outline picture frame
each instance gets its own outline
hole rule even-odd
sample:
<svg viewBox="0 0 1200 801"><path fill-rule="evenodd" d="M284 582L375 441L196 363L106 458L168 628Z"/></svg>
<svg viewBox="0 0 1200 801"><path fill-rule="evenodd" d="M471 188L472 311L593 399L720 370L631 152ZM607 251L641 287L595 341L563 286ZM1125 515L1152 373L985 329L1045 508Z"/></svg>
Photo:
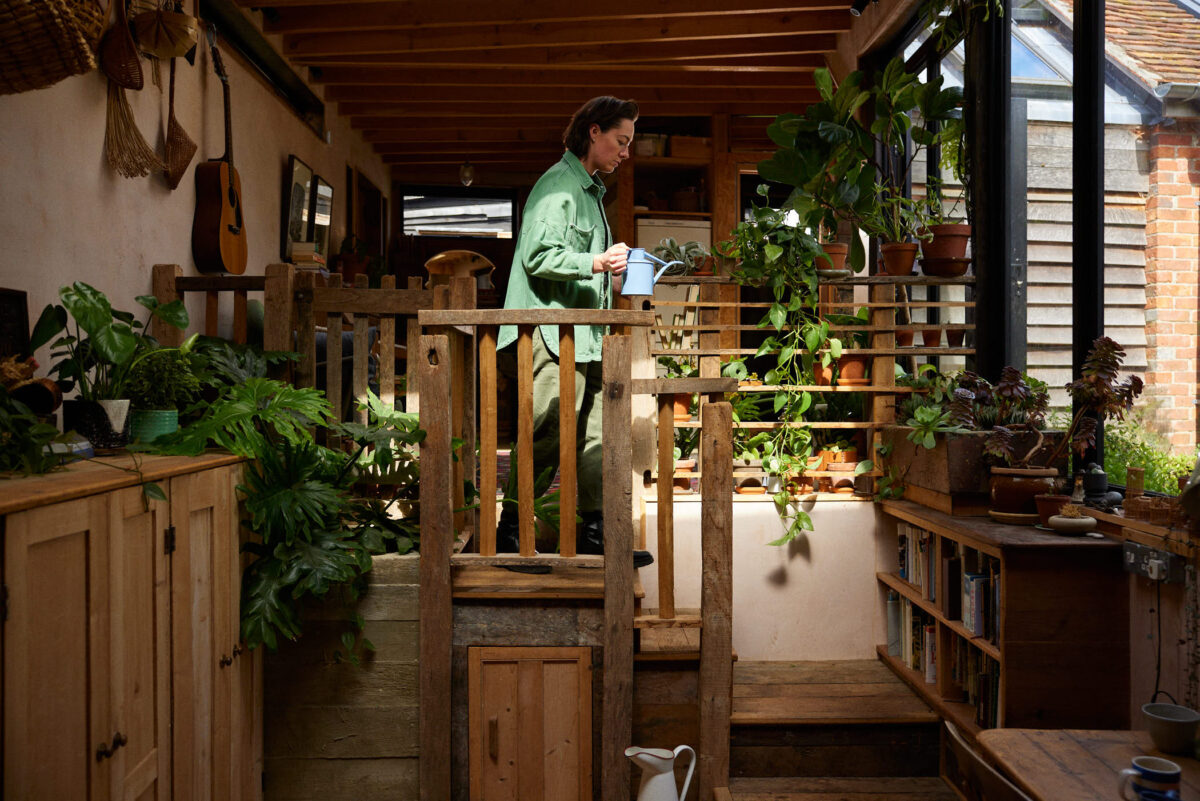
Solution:
<svg viewBox="0 0 1200 801"><path fill-rule="evenodd" d="M314 251L328 261L330 254L329 250L330 244L334 191L332 185L317 174L314 178L314 186L309 217L310 225L310 239L314 244Z"/></svg>
<svg viewBox="0 0 1200 801"><path fill-rule="evenodd" d="M312 258L312 215L314 179L313 169L293 153L289 158L283 176L281 236L281 260L294 263L299 255L304 262Z"/></svg>

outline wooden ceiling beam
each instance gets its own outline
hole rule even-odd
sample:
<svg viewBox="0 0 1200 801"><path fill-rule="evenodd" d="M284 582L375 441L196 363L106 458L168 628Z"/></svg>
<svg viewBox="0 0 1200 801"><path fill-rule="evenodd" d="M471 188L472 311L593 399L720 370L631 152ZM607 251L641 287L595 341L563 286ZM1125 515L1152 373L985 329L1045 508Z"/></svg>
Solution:
<svg viewBox="0 0 1200 801"><path fill-rule="evenodd" d="M467 128L415 129L407 127L400 127L387 131L384 139L382 133L374 133L370 139L364 135L368 142L385 141L396 143L407 142L420 142L433 144L455 142L484 142L507 141L523 143L543 143L550 147L561 146L562 127L552 128Z"/></svg>
<svg viewBox="0 0 1200 801"><path fill-rule="evenodd" d="M544 172L549 165L543 164L538 166L530 165L522 167L518 165L489 165L476 171L473 188L495 187L502 189L510 189L515 186L531 186L538 176ZM414 184L460 186L457 165L392 165L391 170L391 179L394 184Z"/></svg>
<svg viewBox="0 0 1200 801"><path fill-rule="evenodd" d="M527 0L521 3L499 3L494 0L458 0L449 3L442 0L390 0L386 2L349 2L302 6L276 2L272 4L274 10L264 21L263 28L266 33L326 32L340 30L363 30L456 27L485 24L496 25L563 22L582 23L628 19L710 16L729 16L748 13L781 13L796 14L818 11L834 11L849 17L848 2L836 0L652 0L622 7L618 4L575 4L554 0ZM263 0L243 0L244 5L258 4Z"/></svg>
<svg viewBox="0 0 1200 801"><path fill-rule="evenodd" d="M810 79L803 85L770 88L672 88L632 87L599 84L592 87L509 86L499 93L495 87L479 86L330 86L325 91L325 102L342 102L346 101L410 103L432 101L459 103L487 102L502 96L507 102L573 104L577 106L592 96L606 94L635 99L638 103L662 101L708 104L726 102L795 104L815 102L820 98Z"/></svg>
<svg viewBox="0 0 1200 801"><path fill-rule="evenodd" d="M582 47L605 45L614 50L627 51L624 55L644 58L651 54L637 52L640 48L661 43L711 39L722 40L802 34L810 36L833 35L849 29L851 16L843 12L823 11L799 14L750 14L727 17L686 17L663 19L600 21L584 26L574 23L523 24L411 30L357 31L328 33L286 34L283 40L285 55L297 59L309 56L349 53L430 52L460 50L486 50L531 47Z"/></svg>
<svg viewBox="0 0 1200 801"><path fill-rule="evenodd" d="M372 147L381 154L470 155L490 155L501 154L511 156L515 154L542 156L548 153L561 154L563 147L560 143L549 144L545 142L516 142L498 140L477 142L431 142L420 143L408 142L375 142Z"/></svg>
<svg viewBox="0 0 1200 801"><path fill-rule="evenodd" d="M548 154L542 157L519 155L503 155L475 157L466 158L462 156L448 155L411 155L389 154L382 155L381 159L388 164L399 164L458 165L468 160L475 165L527 165L533 167L539 166L544 170L561 158L561 151L554 154Z"/></svg>
<svg viewBox="0 0 1200 801"><path fill-rule="evenodd" d="M552 119L557 122L553 125L561 132L572 114L587 98L581 97L571 103L559 105L547 104L515 106L497 102L472 104L469 109L460 104L403 103L385 104L367 102L341 103L338 107L340 116L347 117L354 127L365 129L383 129L412 127L413 120L425 116L446 120L456 119L464 126L492 124L490 118L505 116L520 118L521 126L550 127ZM775 116L786 111L801 112L803 105L775 101L758 103L732 102L710 103L664 103L639 101L642 118L663 117L706 117L713 114L760 116Z"/></svg>
<svg viewBox="0 0 1200 801"><path fill-rule="evenodd" d="M811 70L770 68L763 71L720 71L682 66L667 66L652 70L628 70L617 68L595 69L541 69L386 67L323 67L312 71L313 81L328 86L346 85L365 86L531 86L592 87L612 85L631 87L659 87L768 88L791 85L813 85Z"/></svg>
<svg viewBox="0 0 1200 801"><path fill-rule="evenodd" d="M650 48L620 47L601 45L583 47L561 46L546 46L500 49L443 51L428 54L428 61L447 66L487 66L512 65L520 67L556 67L560 64L588 65L593 64L619 65L642 62L652 59L658 64L700 62L706 59L735 57L749 59L769 58L774 56L815 55L822 57L836 47L837 36L830 34L784 34L762 37L720 38L675 42L661 42ZM424 62L420 55L411 52L377 53L350 51L349 57L363 60L357 63L383 64L393 60L400 63ZM291 54L294 61L315 66L348 57L344 54L326 53L305 54Z"/></svg>
<svg viewBox="0 0 1200 801"><path fill-rule="evenodd" d="M539 54L540 62L531 63L517 59L525 51L517 50L490 51L494 59L483 59L474 51L467 53L441 53L418 56L403 54L347 54L307 57L301 62L316 70L336 68L459 69L465 65L459 58L470 57L472 61L464 63L472 69L537 69L551 66L556 70L587 71L640 71L653 72L669 68L694 72L707 71L811 70L827 66L825 54L816 52L805 53L769 54L754 53L710 56L682 56L673 60L655 61L651 59L636 62L626 61L608 63L559 60L552 65L545 64L545 53ZM689 47L683 53L692 54L696 50ZM655 48L655 53L661 53L663 48Z"/></svg>

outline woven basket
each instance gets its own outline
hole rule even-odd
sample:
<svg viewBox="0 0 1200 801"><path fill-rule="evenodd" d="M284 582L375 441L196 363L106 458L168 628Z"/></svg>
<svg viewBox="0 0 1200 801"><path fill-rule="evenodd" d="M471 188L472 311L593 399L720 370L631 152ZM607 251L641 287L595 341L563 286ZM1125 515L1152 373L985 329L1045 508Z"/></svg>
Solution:
<svg viewBox="0 0 1200 801"><path fill-rule="evenodd" d="M107 18L107 8L95 0L0 0L0 94L17 93L46 87L72 75L84 73L96 68L96 49Z"/></svg>

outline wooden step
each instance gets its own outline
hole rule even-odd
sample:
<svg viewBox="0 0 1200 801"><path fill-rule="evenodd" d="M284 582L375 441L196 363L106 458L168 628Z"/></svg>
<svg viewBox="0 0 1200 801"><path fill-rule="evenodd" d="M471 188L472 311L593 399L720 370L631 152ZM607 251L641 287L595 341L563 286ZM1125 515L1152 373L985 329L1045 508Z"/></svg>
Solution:
<svg viewBox="0 0 1200 801"><path fill-rule="evenodd" d="M644 609L634 617L634 627L638 629L677 629L686 628L697 629L702 627L700 609L676 609L675 616L668 618L659 617L659 609Z"/></svg>
<svg viewBox="0 0 1200 801"><path fill-rule="evenodd" d="M938 716L908 686L877 660L778 662L741 662L735 666L731 724L743 726L794 726L848 724L937 724Z"/></svg>
<svg viewBox="0 0 1200 801"><path fill-rule="evenodd" d="M957 796L942 779L931 777L878 777L856 778L802 777L779 777L775 778L731 778L728 797L729 801L956 801Z"/></svg>
<svg viewBox="0 0 1200 801"><path fill-rule="evenodd" d="M679 662L698 661L700 657L700 646L701 630L697 628L649 628L636 631L639 642L634 655L635 662ZM735 663L739 660L735 649L732 656Z"/></svg>

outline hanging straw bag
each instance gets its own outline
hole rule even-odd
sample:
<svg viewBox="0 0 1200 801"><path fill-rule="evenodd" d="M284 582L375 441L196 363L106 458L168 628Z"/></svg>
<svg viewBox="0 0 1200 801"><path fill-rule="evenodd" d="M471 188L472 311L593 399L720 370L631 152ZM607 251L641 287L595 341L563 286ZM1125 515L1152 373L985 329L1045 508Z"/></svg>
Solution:
<svg viewBox="0 0 1200 801"><path fill-rule="evenodd" d="M17 93L46 87L70 76L87 72L97 67L96 49L107 18L107 7L98 0L0 0L0 94Z"/></svg>

